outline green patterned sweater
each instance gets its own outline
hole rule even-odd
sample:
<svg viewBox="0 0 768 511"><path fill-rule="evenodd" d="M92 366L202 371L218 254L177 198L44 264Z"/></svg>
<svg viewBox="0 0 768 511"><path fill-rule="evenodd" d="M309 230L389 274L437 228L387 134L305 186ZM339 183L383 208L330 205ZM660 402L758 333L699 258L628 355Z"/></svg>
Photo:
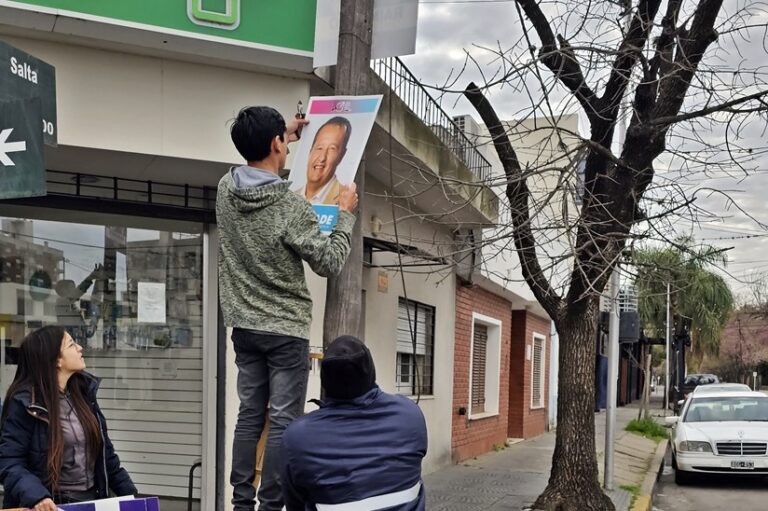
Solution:
<svg viewBox="0 0 768 511"><path fill-rule="evenodd" d="M312 317L312 303L306 282L303 260L319 275L326 277L340 272L350 251L350 237L356 216L346 211L340 211L338 222L330 236L320 232L316 214L309 203L303 198L289 190L289 181L281 181L248 188L237 188L231 170L219 181L216 208L219 233L219 258L218 263L220 300L226 326L255 330L308 339Z"/></svg>

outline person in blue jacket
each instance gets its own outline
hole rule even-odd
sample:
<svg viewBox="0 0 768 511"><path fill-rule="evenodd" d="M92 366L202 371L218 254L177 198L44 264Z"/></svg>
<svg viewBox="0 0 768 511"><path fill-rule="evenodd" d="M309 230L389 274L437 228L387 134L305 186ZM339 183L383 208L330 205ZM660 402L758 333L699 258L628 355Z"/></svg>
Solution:
<svg viewBox="0 0 768 511"><path fill-rule="evenodd" d="M20 346L17 372L5 398L0 431L0 479L5 491L4 508L26 507L39 511L57 511L57 504L109 498L109 489L119 496L138 493L128 473L122 467L107 433L106 421L96 401L99 380L86 372L81 348L61 326L47 326L30 333Z"/></svg>
<svg viewBox="0 0 768 511"><path fill-rule="evenodd" d="M295 420L286 430L283 437L284 468L282 476L283 494L287 511L331 511L340 510L371 511L382 509L389 511L416 511L425 509L425 492L421 479L421 462L427 451L427 432L424 417L419 407L407 397L385 393L375 383L375 367L369 350L358 338L342 335L328 346L321 364L321 383L325 391L325 399L320 409Z"/></svg>

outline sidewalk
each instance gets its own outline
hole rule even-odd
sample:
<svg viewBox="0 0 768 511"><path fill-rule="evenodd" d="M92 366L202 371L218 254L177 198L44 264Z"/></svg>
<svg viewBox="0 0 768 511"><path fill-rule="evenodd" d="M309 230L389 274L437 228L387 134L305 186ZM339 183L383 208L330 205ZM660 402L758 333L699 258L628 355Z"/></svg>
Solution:
<svg viewBox="0 0 768 511"><path fill-rule="evenodd" d="M554 430L536 438L515 444L500 452L490 453L435 472L424 477L427 494L427 509L431 511L449 511L453 510L474 511L498 511L521 510L531 505L547 485L555 443ZM632 495L628 492L617 488L624 484L641 485L656 448L655 443L624 431L626 424L638 414L637 405L617 408L616 433L617 443L615 459L616 491L609 493L617 510L628 510ZM601 473L605 443L604 437L606 415L604 411L595 414L596 449Z"/></svg>

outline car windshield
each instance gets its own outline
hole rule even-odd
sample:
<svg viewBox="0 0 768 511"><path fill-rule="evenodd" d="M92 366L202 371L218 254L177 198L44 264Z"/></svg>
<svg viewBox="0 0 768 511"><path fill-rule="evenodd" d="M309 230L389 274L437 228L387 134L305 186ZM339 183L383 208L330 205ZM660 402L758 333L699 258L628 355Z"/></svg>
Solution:
<svg viewBox="0 0 768 511"><path fill-rule="evenodd" d="M724 422L747 421L768 421L768 398L754 397L700 397L692 400L686 412L683 422Z"/></svg>

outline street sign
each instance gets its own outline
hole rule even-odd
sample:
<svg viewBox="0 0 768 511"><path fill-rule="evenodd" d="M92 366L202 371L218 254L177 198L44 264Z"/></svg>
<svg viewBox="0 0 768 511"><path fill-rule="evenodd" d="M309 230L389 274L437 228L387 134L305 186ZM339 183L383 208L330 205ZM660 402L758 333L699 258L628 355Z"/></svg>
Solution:
<svg viewBox="0 0 768 511"><path fill-rule="evenodd" d="M46 145L57 146L57 121L55 71L54 67L0 40L0 101L9 100L22 100L32 98L40 98L41 111L37 118L37 122L43 136Z"/></svg>
<svg viewBox="0 0 768 511"><path fill-rule="evenodd" d="M374 0L374 7L371 58L376 59L413 54L415 50L419 1L415 0ZM313 67L336 65L339 38L341 5L340 0L317 0L317 16L315 22L315 37Z"/></svg>
<svg viewBox="0 0 768 511"><path fill-rule="evenodd" d="M0 101L0 199L42 196L46 195L46 187L44 157L43 132L40 128L41 108L41 98L29 98L25 99Z"/></svg>

